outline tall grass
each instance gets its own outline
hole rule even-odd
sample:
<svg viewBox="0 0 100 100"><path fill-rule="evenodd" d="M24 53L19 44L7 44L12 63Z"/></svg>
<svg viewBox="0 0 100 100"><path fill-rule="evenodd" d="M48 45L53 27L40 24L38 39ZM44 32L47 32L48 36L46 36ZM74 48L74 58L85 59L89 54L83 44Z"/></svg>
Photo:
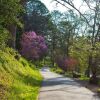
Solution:
<svg viewBox="0 0 100 100"><path fill-rule="evenodd" d="M32 63L30 68L29 64L30 66L30 63L29 62L24 59L25 58L20 57L20 59L16 59L15 56L17 55L19 56L17 52L12 49L8 48L6 48L3 52L1 49L0 54L0 100L37 100L37 98L40 86L42 79L42 78L39 72Z"/></svg>

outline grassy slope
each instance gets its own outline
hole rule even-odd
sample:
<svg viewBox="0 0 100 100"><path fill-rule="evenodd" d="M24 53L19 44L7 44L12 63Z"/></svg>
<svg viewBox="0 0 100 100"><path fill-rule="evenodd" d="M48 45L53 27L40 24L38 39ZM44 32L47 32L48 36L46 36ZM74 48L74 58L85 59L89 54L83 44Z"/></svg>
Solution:
<svg viewBox="0 0 100 100"><path fill-rule="evenodd" d="M14 57L15 54L16 56L16 52L15 52L11 49L7 48L5 51L4 53L4 51L0 51L0 100L7 100L5 99L10 100L36 100L38 95L39 90L42 79L41 75L40 75L39 71L34 68L34 65L31 64L31 67L30 67L28 62L25 59L21 58L19 59L21 60L16 60Z"/></svg>

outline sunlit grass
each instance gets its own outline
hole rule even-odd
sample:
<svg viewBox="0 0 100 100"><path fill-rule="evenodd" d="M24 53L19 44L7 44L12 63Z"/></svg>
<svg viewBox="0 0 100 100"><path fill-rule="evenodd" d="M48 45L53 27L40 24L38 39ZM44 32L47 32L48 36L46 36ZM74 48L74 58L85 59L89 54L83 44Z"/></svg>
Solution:
<svg viewBox="0 0 100 100"><path fill-rule="evenodd" d="M89 81L90 78L83 75L84 76L82 76L78 79L85 81Z"/></svg>
<svg viewBox="0 0 100 100"><path fill-rule="evenodd" d="M5 99L10 100L36 100L38 95L39 90L42 79L42 78L38 70L36 69L35 69L34 65L31 64L31 68L29 65L29 61L28 63L24 58L20 58L20 60L16 60L14 57L15 53L13 53L15 51L12 51L12 53L6 52L0 51L0 89L1 87L0 92L0 100L7 100Z"/></svg>

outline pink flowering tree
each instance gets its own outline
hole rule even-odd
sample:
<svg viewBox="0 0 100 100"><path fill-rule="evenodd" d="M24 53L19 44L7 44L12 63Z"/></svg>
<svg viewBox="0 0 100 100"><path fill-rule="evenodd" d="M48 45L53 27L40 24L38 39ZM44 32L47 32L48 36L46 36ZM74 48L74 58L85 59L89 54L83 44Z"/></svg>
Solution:
<svg viewBox="0 0 100 100"><path fill-rule="evenodd" d="M78 63L76 59L72 58L69 57L69 58L64 57L66 58L63 57L61 57L57 59L56 62L59 67L63 70L66 71L70 70L71 71L75 70L75 66L76 67Z"/></svg>
<svg viewBox="0 0 100 100"><path fill-rule="evenodd" d="M43 57L46 53L47 51L47 47L45 42L44 37L41 36L36 34L36 33L32 31L33 32L27 32L22 35L22 38L20 44L21 42L21 54L25 57L31 60L37 60L43 58Z"/></svg>

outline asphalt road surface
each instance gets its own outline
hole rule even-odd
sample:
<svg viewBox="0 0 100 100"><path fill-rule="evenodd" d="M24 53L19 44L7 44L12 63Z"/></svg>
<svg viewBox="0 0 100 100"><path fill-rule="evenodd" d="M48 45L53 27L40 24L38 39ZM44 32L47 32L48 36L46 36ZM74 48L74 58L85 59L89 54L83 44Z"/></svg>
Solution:
<svg viewBox="0 0 100 100"><path fill-rule="evenodd" d="M64 77L61 75L51 72L50 72L48 68L44 68L40 71L44 78L44 80L42 84L42 86L40 90L39 98L37 99L42 100L100 100L100 98L97 97L97 95L88 89L82 86L78 83L72 79L70 78Z"/></svg>

